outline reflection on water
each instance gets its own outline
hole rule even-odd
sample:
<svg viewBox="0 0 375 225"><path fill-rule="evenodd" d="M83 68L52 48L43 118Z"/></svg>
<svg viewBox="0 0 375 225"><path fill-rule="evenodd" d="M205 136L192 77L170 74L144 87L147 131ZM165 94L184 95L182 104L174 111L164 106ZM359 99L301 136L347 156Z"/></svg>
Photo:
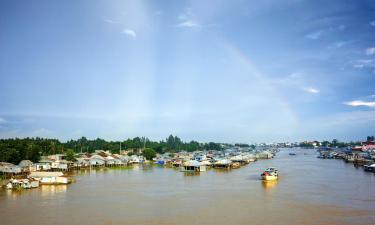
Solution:
<svg viewBox="0 0 375 225"><path fill-rule="evenodd" d="M199 176L200 174L200 172L192 171L186 172L188 171L185 171L181 173L185 174L183 175L188 177L193 176Z"/></svg>
<svg viewBox="0 0 375 225"><path fill-rule="evenodd" d="M0 191L0 195L4 194L11 199L15 199L20 198L25 195L32 195L36 194L41 196L39 197L45 197L52 196L65 193L67 190L67 185L66 185L60 184L62 185L40 185L39 188L27 189L18 189L20 190L14 189L6 189L2 194Z"/></svg>
<svg viewBox="0 0 375 225"><path fill-rule="evenodd" d="M11 199L15 199L23 194L25 194L26 190L27 191L29 190L19 189L21 190L14 189L12 190L9 189L5 190L6 195Z"/></svg>
<svg viewBox="0 0 375 225"><path fill-rule="evenodd" d="M62 185L41 185L39 188L42 197L49 196L53 196L57 194L65 193L67 190L67 185L60 184Z"/></svg>
<svg viewBox="0 0 375 225"><path fill-rule="evenodd" d="M263 180L262 179L262 183L261 181L263 187L265 190L269 190L275 188L277 186L278 182L278 180L269 181Z"/></svg>
<svg viewBox="0 0 375 225"><path fill-rule="evenodd" d="M287 150L279 153L273 160L260 160L236 170L222 170L212 169L199 173L184 173L176 169L150 165L146 166L134 165L132 169L105 169L101 168L84 170L76 173L77 182L69 185L48 186L44 185L39 188L17 192L16 191L0 190L0 224L82 224L82 220L86 224L183 224L302 224L306 225L319 224L375 224L375 193L372 189L375 185L375 175L363 172L362 168L357 169L351 164L347 164L339 160L325 160L317 159L314 152L304 150L290 157ZM260 180L260 175L267 167L275 166L282 175L281 180L264 182ZM18 216L17 212L22 212L22 216Z"/></svg>

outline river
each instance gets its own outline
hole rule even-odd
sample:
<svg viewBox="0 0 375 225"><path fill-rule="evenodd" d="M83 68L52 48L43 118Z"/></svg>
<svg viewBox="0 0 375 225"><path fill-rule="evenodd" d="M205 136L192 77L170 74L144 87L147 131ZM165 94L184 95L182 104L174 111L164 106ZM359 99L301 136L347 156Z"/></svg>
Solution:
<svg viewBox="0 0 375 225"><path fill-rule="evenodd" d="M0 190L0 224L20 224L24 225L43 224L187 224L334 224L375 224L375 174L364 172L362 168L357 169L341 160L326 160L317 158L314 150L286 150L281 151L273 160L261 160L235 170L225 171L211 169L198 175L189 175L173 169L154 166L145 168L140 167L127 170L94 170L81 172L76 177L76 182L67 186L42 186L37 189L20 191ZM260 173L269 166L274 166L279 169L280 178L277 182L265 183L259 179ZM289 156L290 151L297 152L296 156Z"/></svg>

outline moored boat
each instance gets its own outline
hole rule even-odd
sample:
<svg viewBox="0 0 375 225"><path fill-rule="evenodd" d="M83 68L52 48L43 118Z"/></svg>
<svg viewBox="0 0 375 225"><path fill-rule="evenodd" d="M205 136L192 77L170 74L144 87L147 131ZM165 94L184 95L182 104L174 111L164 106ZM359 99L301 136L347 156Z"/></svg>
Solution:
<svg viewBox="0 0 375 225"><path fill-rule="evenodd" d="M40 184L68 184L72 182L72 180L70 177L66 176L61 172L31 172L29 176L29 178L32 178L39 181Z"/></svg>
<svg viewBox="0 0 375 225"><path fill-rule="evenodd" d="M35 188L39 187L39 181L31 178L27 178L29 179L11 179L7 184L5 187L8 189L26 189Z"/></svg>
<svg viewBox="0 0 375 225"><path fill-rule="evenodd" d="M263 180L269 181L272 180L277 180L278 178L278 170L272 167L268 168L261 174L262 181Z"/></svg>
<svg viewBox="0 0 375 225"><path fill-rule="evenodd" d="M369 172L375 172L375 164L371 164L373 165L364 165L364 171Z"/></svg>

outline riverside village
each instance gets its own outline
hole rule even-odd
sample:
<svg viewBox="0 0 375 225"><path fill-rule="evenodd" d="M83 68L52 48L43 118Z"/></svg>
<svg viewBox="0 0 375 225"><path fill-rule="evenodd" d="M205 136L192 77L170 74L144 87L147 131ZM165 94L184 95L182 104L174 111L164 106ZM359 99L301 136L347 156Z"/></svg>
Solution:
<svg viewBox="0 0 375 225"><path fill-rule="evenodd" d="M156 153L152 148L146 148L122 149L120 141L118 150L116 154L109 150L95 150L91 152L70 152L47 155L42 155L38 161L32 161L28 159L21 159L17 165L9 162L0 162L1 186L6 189L12 189L17 190L24 189L37 188L41 185L66 185L75 181L74 176L75 172L81 170L116 169L130 169L136 166L154 166L170 168L180 172L197 174L212 169L225 170L238 169L245 165L254 163L258 160L265 160L272 159L280 150L287 149L292 150L289 154L292 157L300 153L301 149L308 149L320 159L339 159L343 160L347 163L351 163L355 167L361 167L366 172L375 173L375 142L374 137L369 136L366 141L348 144L338 143L336 139L331 142L321 142L315 141L296 143L276 143L268 144L264 143L255 145L239 144L217 144L221 150L207 149L190 152L183 150L162 153ZM206 148L211 145L205 145ZM179 140L177 136L175 140Z"/></svg>

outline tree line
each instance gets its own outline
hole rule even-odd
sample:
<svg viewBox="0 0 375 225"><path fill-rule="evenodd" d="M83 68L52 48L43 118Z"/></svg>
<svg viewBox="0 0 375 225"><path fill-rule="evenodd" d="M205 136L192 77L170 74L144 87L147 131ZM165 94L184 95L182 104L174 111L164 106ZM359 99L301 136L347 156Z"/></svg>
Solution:
<svg viewBox="0 0 375 225"><path fill-rule="evenodd" d="M317 144L318 147L325 147L342 148L349 147L360 146L361 144L361 142L352 142L354 141L348 142L342 142L336 139L331 140L333 141L324 141L320 142L316 141L312 142L303 142L299 143L299 147L308 148L312 148L314 147L313 143ZM368 136L367 139L369 141L373 140L372 137Z"/></svg>
<svg viewBox="0 0 375 225"><path fill-rule="evenodd" d="M158 141L152 141L145 137L137 137L121 141L108 141L99 138L90 140L85 137L82 137L76 140L70 140L65 142L61 142L56 139L38 138L26 138L0 139L0 162L8 162L17 164L22 160L26 159L35 162L40 160L41 156L55 154L65 154L72 151L76 153L83 152L93 153L96 150L107 150L113 153L120 153L120 148L123 150L133 150L133 154L137 154L142 149L151 149L160 154L168 152L173 153L184 150L190 152L200 150L222 150L222 144L213 142L201 143L196 141L184 142L177 136L170 135L169 137L164 140Z"/></svg>

